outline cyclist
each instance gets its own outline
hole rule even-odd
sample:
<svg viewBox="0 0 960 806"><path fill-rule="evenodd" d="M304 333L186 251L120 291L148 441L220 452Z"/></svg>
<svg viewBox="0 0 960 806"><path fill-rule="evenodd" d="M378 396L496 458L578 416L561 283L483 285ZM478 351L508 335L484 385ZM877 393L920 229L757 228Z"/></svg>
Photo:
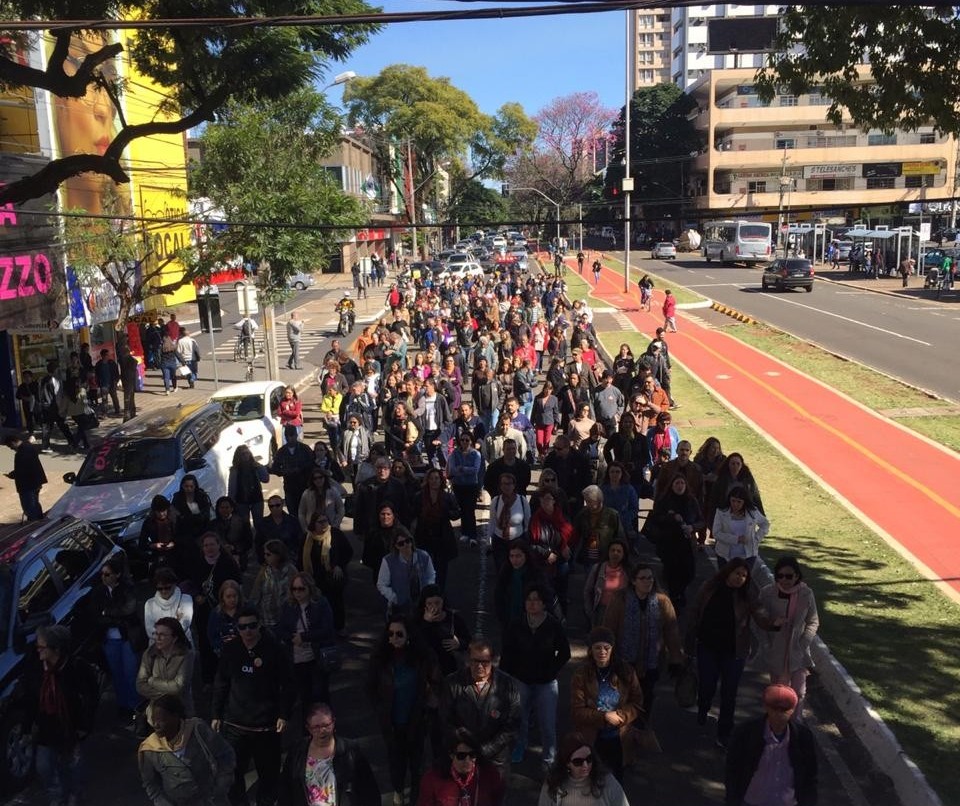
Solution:
<svg viewBox="0 0 960 806"><path fill-rule="evenodd" d="M246 315L234 326L239 332L239 337L240 351L244 357L256 357L256 351L254 335L258 328L256 321L250 315Z"/></svg>
<svg viewBox="0 0 960 806"><path fill-rule="evenodd" d="M355 322L355 304L351 296L349 291L345 291L343 296L337 304L335 309L338 314L346 314L348 318L348 332L353 330Z"/></svg>

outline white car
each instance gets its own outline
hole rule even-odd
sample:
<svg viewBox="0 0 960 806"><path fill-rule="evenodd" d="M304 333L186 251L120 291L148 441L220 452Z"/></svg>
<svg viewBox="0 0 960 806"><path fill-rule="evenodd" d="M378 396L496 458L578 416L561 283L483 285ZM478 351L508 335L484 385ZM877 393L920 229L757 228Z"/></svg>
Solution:
<svg viewBox="0 0 960 806"><path fill-rule="evenodd" d="M436 275L436 278L441 281L447 278L458 279L463 279L467 277L482 277L484 273L482 266L476 262L468 262L449 265Z"/></svg>
<svg viewBox="0 0 960 806"><path fill-rule="evenodd" d="M171 500L185 474L193 474L213 502L225 495L234 452L244 441L220 406L207 403L166 407L134 418L108 432L104 439L89 452L79 471L65 474L62 479L72 486L48 511L51 520L67 514L93 522L119 544L136 544L144 520L149 514L153 498L160 494Z"/></svg>
<svg viewBox="0 0 960 806"><path fill-rule="evenodd" d="M671 242L657 242L651 250L651 259L661 259L665 260L670 259L676 259L677 255L676 248Z"/></svg>
<svg viewBox="0 0 960 806"><path fill-rule="evenodd" d="M279 407L285 385L277 381L253 381L226 386L213 394L209 400L220 405L224 413L234 424L235 431L243 442L248 445L258 462L267 465L271 462L276 451L282 444L283 438L279 415Z"/></svg>

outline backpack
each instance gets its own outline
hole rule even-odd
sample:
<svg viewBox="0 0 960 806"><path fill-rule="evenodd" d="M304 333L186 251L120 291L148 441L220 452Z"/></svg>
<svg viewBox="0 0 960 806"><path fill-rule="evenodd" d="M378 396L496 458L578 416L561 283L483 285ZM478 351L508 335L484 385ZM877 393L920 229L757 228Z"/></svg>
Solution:
<svg viewBox="0 0 960 806"><path fill-rule="evenodd" d="M244 319L240 331L242 336L247 337L251 337L253 334L253 330L252 325L249 319Z"/></svg>

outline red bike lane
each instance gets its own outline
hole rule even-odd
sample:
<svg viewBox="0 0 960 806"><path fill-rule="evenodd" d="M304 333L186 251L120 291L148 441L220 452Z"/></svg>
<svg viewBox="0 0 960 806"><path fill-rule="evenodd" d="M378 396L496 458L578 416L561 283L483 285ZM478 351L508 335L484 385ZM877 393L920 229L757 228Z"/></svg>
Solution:
<svg viewBox="0 0 960 806"><path fill-rule="evenodd" d="M960 457L869 410L844 395L728 335L688 320L678 310L678 333L670 335L671 356L805 468L879 528L883 536L894 541L925 576L949 584L955 598L960 595L960 554L951 540L960 530ZM651 314L639 310L639 290L634 286L624 295L622 275L605 266L593 295L622 312L640 332L651 333L662 323L662 292L656 291Z"/></svg>

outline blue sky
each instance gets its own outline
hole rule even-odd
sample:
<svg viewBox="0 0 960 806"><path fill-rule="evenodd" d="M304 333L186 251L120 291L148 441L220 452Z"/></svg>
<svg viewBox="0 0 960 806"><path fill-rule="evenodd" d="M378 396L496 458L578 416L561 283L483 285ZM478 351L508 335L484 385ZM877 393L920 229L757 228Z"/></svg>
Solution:
<svg viewBox="0 0 960 806"><path fill-rule="evenodd" d="M581 91L596 91L605 105L619 109L624 99L624 51L625 11L498 20L474 20L439 22L419 22L390 25L342 64L330 65L329 78L346 69L365 76L374 75L390 64L403 63L425 67L432 77L445 76L474 99L483 112L492 114L505 102L518 101L531 116L554 98ZM497 0L479 3L463 3L435 0L371 0L388 12L463 9L498 6ZM327 91L332 103L340 101L340 87Z"/></svg>

